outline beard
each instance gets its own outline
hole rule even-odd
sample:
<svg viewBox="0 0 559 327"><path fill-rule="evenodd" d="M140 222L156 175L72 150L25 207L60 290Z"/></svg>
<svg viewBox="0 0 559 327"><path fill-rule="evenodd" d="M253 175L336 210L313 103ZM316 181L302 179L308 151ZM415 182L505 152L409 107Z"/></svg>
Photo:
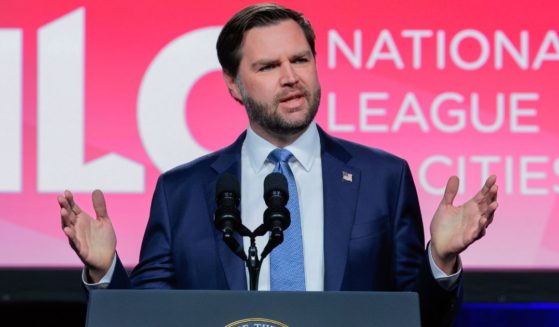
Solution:
<svg viewBox="0 0 559 327"><path fill-rule="evenodd" d="M311 95L307 90L298 87L294 89L302 93L303 97L307 100L309 107L303 120L297 121L290 121L282 117L279 112L278 108L282 98L285 94L278 94L271 103L258 102L248 95L240 80L236 80L239 88L246 111L250 122L257 124L268 131L278 135L293 135L305 130L311 123L316 115L320 102L321 90L319 85Z"/></svg>

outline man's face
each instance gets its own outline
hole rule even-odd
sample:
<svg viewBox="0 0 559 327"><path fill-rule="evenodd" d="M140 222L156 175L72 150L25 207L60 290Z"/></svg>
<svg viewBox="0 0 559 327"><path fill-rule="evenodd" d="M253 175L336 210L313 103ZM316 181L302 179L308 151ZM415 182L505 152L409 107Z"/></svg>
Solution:
<svg viewBox="0 0 559 327"><path fill-rule="evenodd" d="M268 135L291 135L304 131L312 121L318 109L320 98L320 90L314 57L303 31L297 23L291 20L286 20L273 25L254 28L246 32L241 49L241 58L238 74L234 80L229 77L228 85L233 96L245 105L251 126L257 133Z"/></svg>

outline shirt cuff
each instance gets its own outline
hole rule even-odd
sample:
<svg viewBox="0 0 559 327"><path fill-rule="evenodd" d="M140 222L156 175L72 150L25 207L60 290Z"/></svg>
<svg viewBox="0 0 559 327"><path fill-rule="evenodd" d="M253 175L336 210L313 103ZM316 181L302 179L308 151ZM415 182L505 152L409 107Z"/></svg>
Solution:
<svg viewBox="0 0 559 327"><path fill-rule="evenodd" d="M461 261L458 255L457 262L457 266L458 268L456 273L448 275L437 266L433 258L431 250L431 243L429 243L428 248L428 255L431 271L433 276L441 287L446 290L449 291L453 290L456 286L459 278L462 271L462 266Z"/></svg>
<svg viewBox="0 0 559 327"><path fill-rule="evenodd" d="M108 287L111 281L114 271L116 264L116 254L115 254L111 265L108 271L98 283L89 283L87 273L85 267L82 271L82 281L84 285L87 290L98 289L103 289Z"/></svg>

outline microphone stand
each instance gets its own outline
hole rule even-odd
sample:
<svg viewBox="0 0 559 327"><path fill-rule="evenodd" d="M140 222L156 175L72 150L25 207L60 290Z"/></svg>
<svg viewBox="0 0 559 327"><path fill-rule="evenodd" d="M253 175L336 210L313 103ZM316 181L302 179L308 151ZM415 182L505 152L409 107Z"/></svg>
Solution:
<svg viewBox="0 0 559 327"><path fill-rule="evenodd" d="M248 269L249 273L249 289L252 291L257 291L258 289L259 276L261 268L263 257L259 258L258 255L258 251L255 243L256 235L253 233L251 233L250 240L250 245L248 251L248 256L246 261L246 265Z"/></svg>
<svg viewBox="0 0 559 327"><path fill-rule="evenodd" d="M262 262L275 247L282 243L283 239L283 231L280 229L272 229L269 240L259 257L256 245L256 237L265 235L268 231L268 229L265 224L262 224L252 232L248 228L241 224L238 231L241 236L250 237L250 245L248 251L248 255L245 254L241 247L231 234L223 233L223 239L230 249L240 258L244 261L249 273L249 287L250 291L257 291L258 289L259 276L261 268Z"/></svg>

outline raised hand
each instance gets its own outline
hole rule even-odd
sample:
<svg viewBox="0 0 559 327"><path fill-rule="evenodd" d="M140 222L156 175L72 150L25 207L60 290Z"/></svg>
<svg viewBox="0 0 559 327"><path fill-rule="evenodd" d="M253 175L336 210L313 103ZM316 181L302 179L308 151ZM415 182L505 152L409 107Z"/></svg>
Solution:
<svg viewBox="0 0 559 327"><path fill-rule="evenodd" d="M60 212L63 232L67 235L70 245L87 268L89 276L93 282L98 282L104 276L111 266L116 250L116 236L112 225L107 213L105 201L103 194L100 190L95 190L92 194L92 200L96 218L92 217L81 209L75 202L71 191L65 191L64 195L60 195L57 199L61 209Z"/></svg>
<svg viewBox="0 0 559 327"><path fill-rule="evenodd" d="M454 272L458 255L476 241L485 235L487 227L493 222L494 213L498 206L497 199L498 188L496 184L496 176L492 175L486 180L484 185L480 191L471 199L462 205L454 207L453 202L457 194L459 185L459 180L455 175L449 178L442 201L436 211L430 226L431 238L431 247L433 258L439 267L448 274Z"/></svg>

